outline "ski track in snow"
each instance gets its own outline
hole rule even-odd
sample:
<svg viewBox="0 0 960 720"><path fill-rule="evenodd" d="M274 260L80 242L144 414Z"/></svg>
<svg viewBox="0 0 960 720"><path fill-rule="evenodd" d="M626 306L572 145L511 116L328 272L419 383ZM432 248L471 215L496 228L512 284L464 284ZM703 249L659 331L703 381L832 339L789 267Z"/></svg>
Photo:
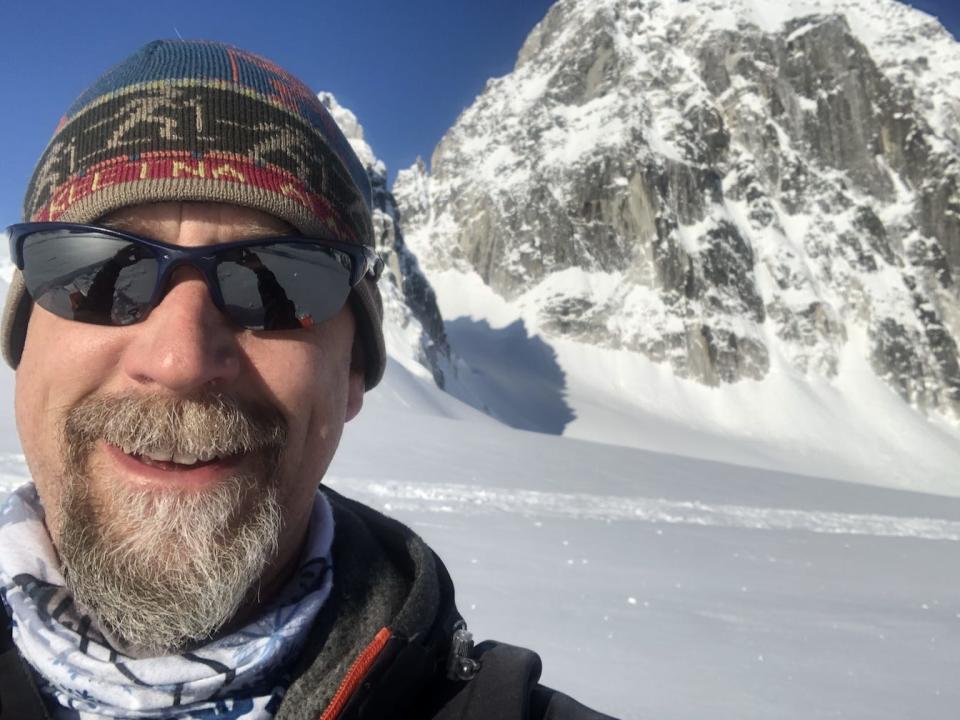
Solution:
<svg viewBox="0 0 960 720"><path fill-rule="evenodd" d="M800 510L729 505L639 497L550 492L449 483L417 483L401 481L371 481L352 478L334 477L326 481L335 489L389 511L419 511L473 515L501 512L534 517L538 516L607 521L637 521L658 524L680 524L761 530L798 530L824 534L856 535L960 542L960 522L931 518Z"/></svg>

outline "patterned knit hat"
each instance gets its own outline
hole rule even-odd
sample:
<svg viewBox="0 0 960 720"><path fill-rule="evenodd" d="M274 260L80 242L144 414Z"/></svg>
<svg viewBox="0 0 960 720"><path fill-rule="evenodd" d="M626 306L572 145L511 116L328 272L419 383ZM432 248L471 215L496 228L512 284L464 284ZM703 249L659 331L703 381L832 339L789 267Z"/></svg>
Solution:
<svg viewBox="0 0 960 720"><path fill-rule="evenodd" d="M24 220L89 223L117 209L135 204L165 201L203 201L228 203L262 210L289 223L306 236L322 236L372 246L371 193L366 171L325 107L304 84L264 58L225 44L200 41L158 41L148 44L98 79L67 111L35 169L24 200ZM375 282L366 276L350 295L366 360L366 386L369 390L381 380L385 365L381 297ZM19 363L32 304L18 270L9 289L2 327L2 352L14 369Z"/></svg>

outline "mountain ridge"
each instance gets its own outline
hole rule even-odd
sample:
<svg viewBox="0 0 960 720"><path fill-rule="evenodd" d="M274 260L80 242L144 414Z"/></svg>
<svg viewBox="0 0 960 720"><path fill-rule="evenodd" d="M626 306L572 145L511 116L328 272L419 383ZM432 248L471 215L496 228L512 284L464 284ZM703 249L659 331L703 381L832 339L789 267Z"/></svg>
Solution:
<svg viewBox="0 0 960 720"><path fill-rule="evenodd" d="M778 356L799 373L836 378L843 347L860 327L868 332L866 352L877 374L912 406L955 423L960 416L960 293L955 276L960 263L960 145L953 119L960 117L960 46L930 17L892 2L789 2L781 4L607 0L595 3L560 0L524 42L513 73L491 81L435 148L429 175L423 165L399 172L393 187L409 244L427 271L475 273L544 335L630 350L671 367L675 374L713 385L763 378L777 371Z"/></svg>

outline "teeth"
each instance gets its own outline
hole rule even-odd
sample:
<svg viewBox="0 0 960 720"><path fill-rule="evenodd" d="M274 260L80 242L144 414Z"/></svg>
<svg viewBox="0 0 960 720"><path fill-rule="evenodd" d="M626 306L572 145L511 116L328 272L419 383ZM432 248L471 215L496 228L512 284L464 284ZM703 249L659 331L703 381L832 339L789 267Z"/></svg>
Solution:
<svg viewBox="0 0 960 720"><path fill-rule="evenodd" d="M173 458L173 452L170 450L159 450L155 451L143 452L142 454L149 459L160 462L170 462Z"/></svg>
<svg viewBox="0 0 960 720"><path fill-rule="evenodd" d="M188 454L175 453L172 457L174 463L185 465L191 465L196 463L198 459L197 456Z"/></svg>
<svg viewBox="0 0 960 720"><path fill-rule="evenodd" d="M221 459L226 455L207 450L200 451L198 454L194 454L167 449L144 451L139 451L132 445L120 445L123 452L129 455L139 455L148 460L159 462L172 462L183 465L192 465L198 462L208 462Z"/></svg>

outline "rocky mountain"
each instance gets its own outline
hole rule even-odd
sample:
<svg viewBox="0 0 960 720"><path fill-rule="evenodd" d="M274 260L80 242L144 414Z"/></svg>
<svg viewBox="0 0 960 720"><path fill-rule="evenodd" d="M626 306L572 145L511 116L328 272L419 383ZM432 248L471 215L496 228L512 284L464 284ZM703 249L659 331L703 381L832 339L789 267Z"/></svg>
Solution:
<svg viewBox="0 0 960 720"><path fill-rule="evenodd" d="M521 48L513 73L491 81L440 142L427 169L422 162L398 175L393 190L403 217L405 236L428 274L453 271L477 276L542 335L638 352L671 368L675 375L718 386L784 373L834 378L851 350L867 358L874 372L914 407L957 423L960 410L960 46L933 18L891 0L559 0Z"/></svg>
<svg viewBox="0 0 960 720"><path fill-rule="evenodd" d="M433 288L420 268L416 258L405 244L395 199L387 187L387 169L364 138L364 132L354 113L341 105L330 92L320 92L318 97L331 114L366 168L372 186L374 207L373 220L377 250L386 263L380 286L384 301L385 335L390 355L401 362L406 359L417 362L429 370L438 386L443 388L451 371L450 350Z"/></svg>

